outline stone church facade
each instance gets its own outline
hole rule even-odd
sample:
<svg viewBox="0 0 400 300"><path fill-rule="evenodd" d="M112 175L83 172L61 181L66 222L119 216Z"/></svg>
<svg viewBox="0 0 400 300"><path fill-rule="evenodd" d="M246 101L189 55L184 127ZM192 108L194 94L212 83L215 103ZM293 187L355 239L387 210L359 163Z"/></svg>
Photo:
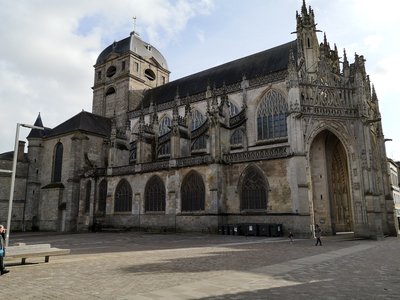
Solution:
<svg viewBox="0 0 400 300"><path fill-rule="evenodd" d="M215 232L220 224L253 223L277 223L299 235L309 236L314 225L319 224L326 235L352 231L358 236L377 238L396 233L378 98L365 70L364 57L356 54L352 63L345 53L339 55L336 45L332 48L326 38L318 42L313 10L304 3L297 15L296 39L285 44L170 82L167 62L160 52L133 32L127 38L112 44L100 54L94 66L93 102L92 113L82 112L54 128L41 131L33 129L28 137L28 168L25 217L26 227L43 230L72 231L89 230L95 224L111 227L166 231L192 231ZM34 125L43 125L40 115Z"/></svg>

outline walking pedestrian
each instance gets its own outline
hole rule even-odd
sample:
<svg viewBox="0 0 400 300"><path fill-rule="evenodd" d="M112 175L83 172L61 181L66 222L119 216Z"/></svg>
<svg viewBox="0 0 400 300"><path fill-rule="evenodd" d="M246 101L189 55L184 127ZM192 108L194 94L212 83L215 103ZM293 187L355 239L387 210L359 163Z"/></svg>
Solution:
<svg viewBox="0 0 400 300"><path fill-rule="evenodd" d="M9 270L5 269L4 265L5 249L5 234L6 228L2 225L0 223L0 271L1 275L5 274L9 272Z"/></svg>
<svg viewBox="0 0 400 300"><path fill-rule="evenodd" d="M291 244L292 242L293 244L294 237L293 233L290 231L289 230L289 235L288 236Z"/></svg>
<svg viewBox="0 0 400 300"><path fill-rule="evenodd" d="M315 227L315 232L316 242L315 246L317 246L319 244L321 246L322 246L321 237L322 231L318 224L316 224Z"/></svg>

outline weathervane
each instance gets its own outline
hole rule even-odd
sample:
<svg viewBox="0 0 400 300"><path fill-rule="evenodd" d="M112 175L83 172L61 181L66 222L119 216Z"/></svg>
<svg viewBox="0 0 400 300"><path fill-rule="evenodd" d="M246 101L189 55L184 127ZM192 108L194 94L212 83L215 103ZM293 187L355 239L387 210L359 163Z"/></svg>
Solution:
<svg viewBox="0 0 400 300"><path fill-rule="evenodd" d="M136 16L135 16L131 19L133 19L134 26L133 31L136 32Z"/></svg>

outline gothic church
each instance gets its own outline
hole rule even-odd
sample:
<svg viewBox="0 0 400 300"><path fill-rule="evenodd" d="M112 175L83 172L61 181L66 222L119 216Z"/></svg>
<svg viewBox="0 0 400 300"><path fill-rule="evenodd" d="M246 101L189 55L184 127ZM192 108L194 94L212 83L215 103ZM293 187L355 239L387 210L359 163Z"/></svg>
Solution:
<svg viewBox="0 0 400 300"><path fill-rule="evenodd" d="M243 223L277 223L298 235L309 236L314 224L319 224L326 235L341 232L354 232L355 236L375 238L396 234L389 180L386 168L386 155L377 95L365 70L364 57L356 54L350 63L345 52L339 55L336 45L332 48L325 35L322 41L318 41L313 10L303 2L301 11L297 13L296 39L270 49L170 82L167 61L155 47L144 41L134 31L125 39L113 43L101 52L94 66L94 77L92 113L81 112L54 128L41 131L33 128L28 137L28 161L26 199L23 218L27 229L62 231L85 231L98 224L104 227L150 230L216 232L219 225ZM43 126L40 114L34 125Z"/></svg>

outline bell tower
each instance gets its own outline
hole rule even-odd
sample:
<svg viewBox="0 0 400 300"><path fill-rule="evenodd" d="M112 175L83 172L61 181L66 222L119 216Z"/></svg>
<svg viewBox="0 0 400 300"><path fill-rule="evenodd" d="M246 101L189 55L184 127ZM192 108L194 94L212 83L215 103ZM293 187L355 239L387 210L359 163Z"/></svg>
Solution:
<svg viewBox="0 0 400 300"><path fill-rule="evenodd" d="M148 43L143 41L134 30L129 37L119 41L115 41L101 52L94 66L95 71L93 91L92 113L106 117L115 118L115 127L123 129L127 122L127 113L137 107L142 99L141 95L143 90L153 88L168 83L169 79L169 73L167 62L160 52L154 47Z"/></svg>
<svg viewBox="0 0 400 300"><path fill-rule="evenodd" d="M296 12L297 27L296 28L298 47L299 54L299 58L304 65L306 72L310 74L315 74L317 70L319 55L319 46L317 37L316 32L317 32L314 17L314 13L310 6L308 11L304 0L301 10L301 14Z"/></svg>

